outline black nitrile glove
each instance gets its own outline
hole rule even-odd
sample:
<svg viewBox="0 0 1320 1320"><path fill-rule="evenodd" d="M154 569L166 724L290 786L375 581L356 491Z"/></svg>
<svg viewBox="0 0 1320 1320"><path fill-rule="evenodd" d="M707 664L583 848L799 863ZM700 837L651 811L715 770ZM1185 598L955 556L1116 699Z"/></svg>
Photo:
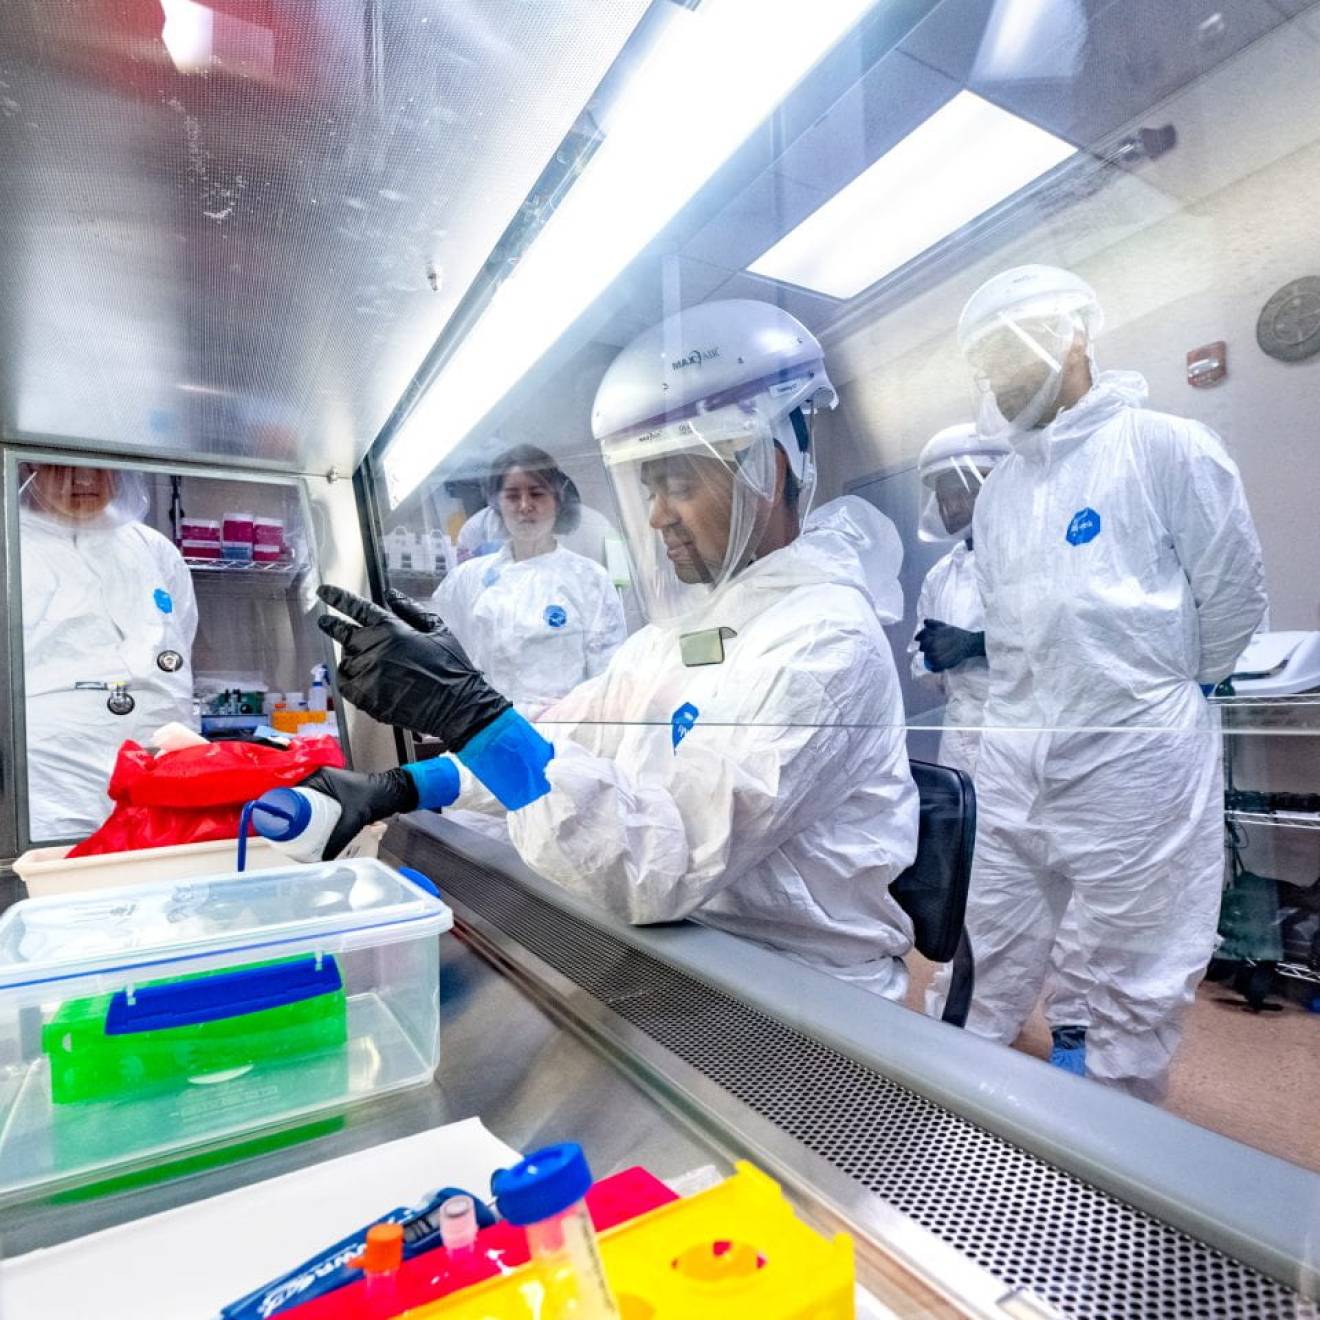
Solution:
<svg viewBox="0 0 1320 1320"><path fill-rule="evenodd" d="M343 647L337 673L340 695L379 721L441 738L451 751L460 751L469 740L512 706L509 701L493 689L470 661L458 641L439 620L396 593L390 593L394 614L341 588L324 584L317 592L323 602L353 619L354 623L329 615L320 615L317 625ZM435 619L435 630L421 630Z"/></svg>
<svg viewBox="0 0 1320 1320"><path fill-rule="evenodd" d="M442 631L448 631L441 616L428 610L416 601L393 588L388 588L385 593L387 602L396 615L420 633L431 634Z"/></svg>
<svg viewBox="0 0 1320 1320"><path fill-rule="evenodd" d="M379 773L362 773L333 768L323 767L301 782L300 786L319 792L341 804L341 815L322 855L322 860L334 860L363 827L398 813L415 810L419 804L418 790L414 781L404 769L398 768Z"/></svg>
<svg viewBox="0 0 1320 1320"><path fill-rule="evenodd" d="M927 668L937 673L953 668L975 657L986 657L984 631L970 631L937 620L925 619L923 628L916 634L915 640L924 657Z"/></svg>

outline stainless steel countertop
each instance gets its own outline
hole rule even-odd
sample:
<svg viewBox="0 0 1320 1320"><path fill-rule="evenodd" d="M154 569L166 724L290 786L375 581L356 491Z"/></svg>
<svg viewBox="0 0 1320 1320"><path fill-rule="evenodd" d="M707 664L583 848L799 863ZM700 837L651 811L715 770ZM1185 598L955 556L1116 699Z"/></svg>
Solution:
<svg viewBox="0 0 1320 1320"><path fill-rule="evenodd" d="M611 1064L540 1010L527 995L453 934L441 938L442 1049L436 1083L351 1110L338 1131L273 1152L165 1183L87 1200L21 1204L0 1209L0 1249L6 1257L54 1244L473 1115L479 1115L492 1132L520 1151L568 1138L582 1143L597 1177L640 1163L660 1177L671 1178L712 1162L725 1170L728 1165L683 1130Z"/></svg>

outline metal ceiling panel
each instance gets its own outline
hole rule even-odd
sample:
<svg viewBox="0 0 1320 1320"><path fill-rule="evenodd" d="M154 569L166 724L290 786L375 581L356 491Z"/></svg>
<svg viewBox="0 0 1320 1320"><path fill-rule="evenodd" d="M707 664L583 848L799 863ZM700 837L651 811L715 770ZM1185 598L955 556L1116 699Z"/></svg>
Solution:
<svg viewBox="0 0 1320 1320"><path fill-rule="evenodd" d="M853 85L817 123L788 147L776 164L777 173L823 192L827 198L845 186L939 109L961 89L956 81L900 52L890 52Z"/></svg>
<svg viewBox="0 0 1320 1320"><path fill-rule="evenodd" d="M898 48L963 84L971 78L983 51L989 58L992 46L1001 45L1005 58L1015 58L1021 74L1044 67L1053 49L1079 27L1086 27L1119 0L1054 0L1047 6L1032 0L945 0L906 37Z"/></svg>
<svg viewBox="0 0 1320 1320"><path fill-rule="evenodd" d="M672 312L708 300L735 273L733 269L677 254L650 256L633 266L609 294L609 316L592 335L594 342L624 346L634 337Z"/></svg>
<svg viewBox="0 0 1320 1320"><path fill-rule="evenodd" d="M212 0L170 0L173 59L162 38L162 0L7 0L0 38L0 152L5 176L0 226L9 271L0 298L3 423L9 436L57 436L89 448L187 455L308 470L356 465L442 327L645 10L648 0Z"/></svg>
<svg viewBox="0 0 1320 1320"><path fill-rule="evenodd" d="M792 287L748 273L738 273L717 289L715 296L722 299L755 299L775 304L794 316L815 333L821 331L844 304L832 298Z"/></svg>
<svg viewBox="0 0 1320 1320"><path fill-rule="evenodd" d="M1096 143L1147 112L1152 105L1206 73L1283 21L1283 14L1267 0L1117 0L1054 0L1044 7L1025 0L948 0L912 32L901 47L905 52L966 83L974 91L1080 146ZM1046 16L1035 27L1027 18L1037 13Z"/></svg>
<svg viewBox="0 0 1320 1320"><path fill-rule="evenodd" d="M728 204L722 211L683 245L684 255L733 270L741 270L775 242L781 235L797 225L828 199L828 193L772 171L761 175Z"/></svg>

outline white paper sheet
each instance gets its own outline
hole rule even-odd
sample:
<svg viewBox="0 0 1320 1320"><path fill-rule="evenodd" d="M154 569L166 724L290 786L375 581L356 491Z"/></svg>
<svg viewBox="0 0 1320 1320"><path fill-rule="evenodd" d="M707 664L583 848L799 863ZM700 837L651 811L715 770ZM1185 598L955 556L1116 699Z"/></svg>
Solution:
<svg viewBox="0 0 1320 1320"><path fill-rule="evenodd" d="M439 1186L453 1184L484 1194L493 1170L518 1162L519 1154L494 1136L474 1117L110 1229L57 1247L17 1257L0 1265L0 1315L5 1320L200 1320L211 1320L220 1308L396 1206L414 1203Z"/></svg>

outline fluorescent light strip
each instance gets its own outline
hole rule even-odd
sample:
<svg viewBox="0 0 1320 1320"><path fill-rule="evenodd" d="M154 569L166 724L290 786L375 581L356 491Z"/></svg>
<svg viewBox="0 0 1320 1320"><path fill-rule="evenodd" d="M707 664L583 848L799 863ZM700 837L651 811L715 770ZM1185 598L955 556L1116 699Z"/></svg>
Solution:
<svg viewBox="0 0 1320 1320"><path fill-rule="evenodd" d="M870 10L875 0L814 0L804 23L801 0L705 0L696 11L676 10L670 30L635 75L610 118L608 134L569 193L414 408L385 452L382 462L391 504L396 506L452 451L741 145L810 68Z"/></svg>
<svg viewBox="0 0 1320 1320"><path fill-rule="evenodd" d="M1074 146L965 90L955 96L749 266L750 272L843 299L852 298L1075 153Z"/></svg>

